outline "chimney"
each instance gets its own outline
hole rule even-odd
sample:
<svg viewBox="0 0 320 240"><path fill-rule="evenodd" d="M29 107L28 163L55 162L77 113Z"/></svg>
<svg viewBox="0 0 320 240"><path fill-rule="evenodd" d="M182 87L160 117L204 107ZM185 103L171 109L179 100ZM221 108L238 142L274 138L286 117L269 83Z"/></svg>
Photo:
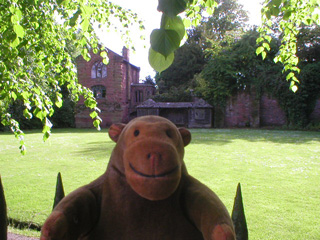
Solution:
<svg viewBox="0 0 320 240"><path fill-rule="evenodd" d="M125 60L129 62L129 49L124 46L122 50L122 55Z"/></svg>

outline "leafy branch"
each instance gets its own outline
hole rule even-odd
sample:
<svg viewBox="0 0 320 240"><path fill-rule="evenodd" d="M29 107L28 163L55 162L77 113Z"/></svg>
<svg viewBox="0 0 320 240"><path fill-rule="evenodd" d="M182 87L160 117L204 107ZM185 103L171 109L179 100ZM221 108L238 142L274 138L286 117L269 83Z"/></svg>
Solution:
<svg viewBox="0 0 320 240"><path fill-rule="evenodd" d="M101 121L96 101L91 90L78 83L75 65L71 55L67 50L67 43L73 42L76 48L80 50L84 59L90 60L89 51L100 52L106 65L108 61L107 54L105 54L104 47L100 45L94 33L94 25L116 29L115 20L122 23L122 29L127 29L123 32L124 36L132 23L139 22L140 28L143 28L142 22L138 20L137 15L117 5L105 0L101 1L93 0L82 1L60 0L0 0L0 36L1 40L0 47L0 110L1 122L4 126L8 126L20 141L21 154L26 154L26 148L23 136L23 132L20 128L19 124L9 112L10 106L16 101L21 101L25 108L23 112L24 117L28 119L35 117L41 121L43 126L43 141L50 137L52 125L50 118L54 112L53 106L61 107L63 103L61 89L65 84L76 102L82 95L85 99L85 105L92 110L93 125L99 130ZM78 31L81 31L81 38L78 40ZM128 35L125 40L129 42Z"/></svg>
<svg viewBox="0 0 320 240"><path fill-rule="evenodd" d="M266 57L268 51L270 51L270 47L271 35L274 34L275 22L278 23L278 33L281 37L281 44L278 55L274 58L274 62L280 62L284 65L283 72L286 73L286 80L290 82L290 88L293 92L297 92L299 81L296 75L300 73L298 66L299 59L296 54L297 52L297 36L302 26L305 25L309 26L313 24L320 24L318 13L314 10L319 9L319 1L315 0L306 1L300 0L266 0L261 12L263 23L259 30L261 35L257 40L257 43L261 45L257 48L256 53L261 55L263 59Z"/></svg>

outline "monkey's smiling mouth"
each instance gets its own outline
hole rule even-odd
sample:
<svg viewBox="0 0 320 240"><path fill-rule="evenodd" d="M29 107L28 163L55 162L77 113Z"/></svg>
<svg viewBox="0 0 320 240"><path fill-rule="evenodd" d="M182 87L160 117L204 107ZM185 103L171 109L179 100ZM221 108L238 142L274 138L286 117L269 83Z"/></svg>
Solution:
<svg viewBox="0 0 320 240"><path fill-rule="evenodd" d="M133 167L131 163L129 163L130 168L137 174L144 177L149 178L159 178L164 177L173 173L177 171L179 167L180 166L177 166L167 172L159 174L151 175L150 175L143 173L140 172Z"/></svg>

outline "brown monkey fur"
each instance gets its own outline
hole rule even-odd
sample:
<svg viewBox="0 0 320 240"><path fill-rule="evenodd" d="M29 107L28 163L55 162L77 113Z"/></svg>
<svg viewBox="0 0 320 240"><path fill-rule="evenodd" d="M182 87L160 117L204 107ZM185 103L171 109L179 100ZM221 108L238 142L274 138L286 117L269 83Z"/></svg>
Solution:
<svg viewBox="0 0 320 240"><path fill-rule="evenodd" d="M191 140L191 133L186 128L178 128L171 122L164 118L156 116L146 116L134 119L126 125L122 124L115 124L110 127L109 136L116 144L111 156L109 164L105 173L93 182L74 191L64 198L56 207L46 221L41 231L41 240L101 239L124 240L172 240L196 240L200 239L213 240L235 240L235 234L231 219L224 205L211 190L189 175L183 160L184 154L184 148Z"/></svg>

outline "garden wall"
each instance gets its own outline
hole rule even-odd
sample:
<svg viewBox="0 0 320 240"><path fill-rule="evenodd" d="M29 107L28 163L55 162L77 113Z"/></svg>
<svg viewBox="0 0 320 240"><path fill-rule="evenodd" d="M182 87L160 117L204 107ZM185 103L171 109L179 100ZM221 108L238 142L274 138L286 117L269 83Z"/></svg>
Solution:
<svg viewBox="0 0 320 240"><path fill-rule="evenodd" d="M235 94L227 100L226 108L224 109L215 108L214 125L216 127L260 127L277 126L281 126L285 125L287 120L285 113L280 106L277 100L265 94L258 98L255 89L246 89ZM319 99L313 112L311 115L311 121L320 121L320 99Z"/></svg>

